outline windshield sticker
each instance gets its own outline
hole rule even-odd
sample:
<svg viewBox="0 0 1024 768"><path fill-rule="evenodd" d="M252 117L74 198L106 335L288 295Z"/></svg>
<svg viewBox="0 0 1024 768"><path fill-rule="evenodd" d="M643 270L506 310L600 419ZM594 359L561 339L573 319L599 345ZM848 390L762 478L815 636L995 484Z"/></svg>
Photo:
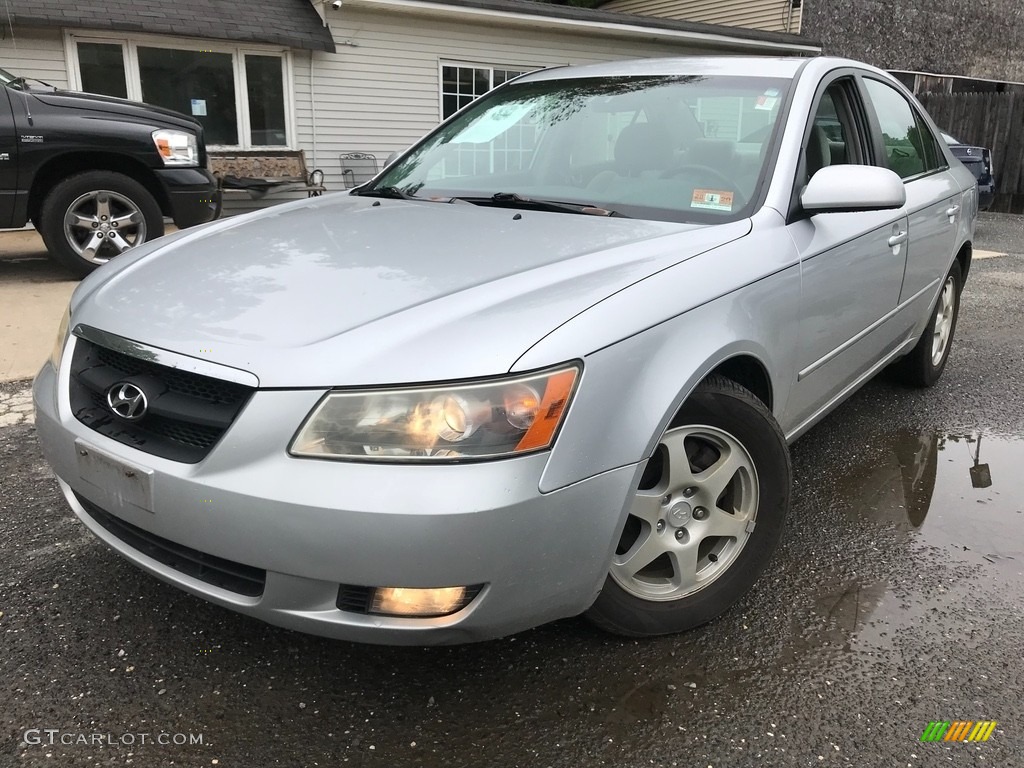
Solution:
<svg viewBox="0 0 1024 768"><path fill-rule="evenodd" d="M755 110L771 111L775 106L778 101L778 97L766 95L758 96L755 106Z"/></svg>
<svg viewBox="0 0 1024 768"><path fill-rule="evenodd" d="M692 208L696 208L731 212L733 208L733 200L734 196L732 192L726 191L699 189L695 189L693 194L691 205Z"/></svg>

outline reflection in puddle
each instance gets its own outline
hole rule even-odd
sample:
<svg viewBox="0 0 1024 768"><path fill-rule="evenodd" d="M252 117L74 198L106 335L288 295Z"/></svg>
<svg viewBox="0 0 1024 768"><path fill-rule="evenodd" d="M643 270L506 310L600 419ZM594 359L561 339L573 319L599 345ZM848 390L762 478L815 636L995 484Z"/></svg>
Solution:
<svg viewBox="0 0 1024 768"><path fill-rule="evenodd" d="M867 540L870 545L857 555L856 572L822 578L807 609L792 620L790 637L779 650L778 660L782 667L816 665L821 653L860 651L870 654L890 649L899 630L928 623L932 618L967 606L990 587L1016 601L1024 588L1024 440L987 433L954 434L930 431L892 434L867 465L850 467L836 489L837 501L848 502L847 525L837 533L850 543ZM934 565L947 571L943 577L914 572Z"/></svg>
<svg viewBox="0 0 1024 768"><path fill-rule="evenodd" d="M932 432L915 435L905 434L894 436L888 455L855 480L864 488L850 512L860 519L892 524L896 531L912 532L915 543L940 549L957 548L962 552L972 552L988 563L1005 563L1009 575L1021 575L1024 563L1024 440L988 434L949 434Z"/></svg>

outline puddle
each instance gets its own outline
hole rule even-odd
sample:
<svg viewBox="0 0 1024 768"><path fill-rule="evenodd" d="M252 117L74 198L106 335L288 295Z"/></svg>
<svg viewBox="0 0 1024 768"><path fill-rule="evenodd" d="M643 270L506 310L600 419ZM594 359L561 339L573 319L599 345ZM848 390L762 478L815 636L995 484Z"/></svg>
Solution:
<svg viewBox="0 0 1024 768"><path fill-rule="evenodd" d="M955 434L929 432L895 435L881 459L856 479L861 489L848 513L861 521L890 526L897 535L905 534L912 544L989 567L996 566L1003 576L1024 581L1024 439L981 433Z"/></svg>
<svg viewBox="0 0 1024 768"><path fill-rule="evenodd" d="M907 635L946 638L969 644L973 632L961 627L959 617L996 614L999 599L1019 604L1024 593L1024 439L988 433L952 433L929 431L919 433L899 432L879 440L869 459L847 469L834 488L834 504L842 505L845 522L837 533L853 550L842 568L823 568L806 604L791 617L789 637L777 649L775 660L783 672L796 667L825 669L836 660L837 655L890 655Z"/></svg>

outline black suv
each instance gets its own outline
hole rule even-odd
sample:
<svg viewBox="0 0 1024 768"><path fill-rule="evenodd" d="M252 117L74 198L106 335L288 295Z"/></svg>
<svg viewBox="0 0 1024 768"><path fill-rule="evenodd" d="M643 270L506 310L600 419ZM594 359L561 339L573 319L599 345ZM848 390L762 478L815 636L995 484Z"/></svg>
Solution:
<svg viewBox="0 0 1024 768"><path fill-rule="evenodd" d="M217 186L207 167L202 127L196 120L176 112L122 99L59 90L40 81L32 81L0 71L0 228L21 227L31 220L41 235L52 257L81 277L119 253L164 234L164 216L182 228L212 220L217 209Z"/></svg>
<svg viewBox="0 0 1024 768"><path fill-rule="evenodd" d="M942 138L949 146L952 153L970 170L977 180L979 193L979 210L989 210L994 200L996 185L992 153L989 149L983 147L967 145L945 132L941 132Z"/></svg>

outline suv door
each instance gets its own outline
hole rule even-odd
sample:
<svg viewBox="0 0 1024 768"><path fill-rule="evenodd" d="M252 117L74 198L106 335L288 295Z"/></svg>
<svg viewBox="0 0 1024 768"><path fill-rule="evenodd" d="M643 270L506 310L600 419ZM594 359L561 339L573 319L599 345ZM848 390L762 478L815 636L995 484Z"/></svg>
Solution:
<svg viewBox="0 0 1024 768"><path fill-rule="evenodd" d="M801 424L839 396L898 345L886 322L897 305L906 262L907 218L903 209L807 215L799 209L799 194L816 170L831 165L875 163L870 127L853 74L838 77L821 90L804 135L803 158L794 189L794 203L787 228L800 254L802 280L797 379L790 398L785 423Z"/></svg>
<svg viewBox="0 0 1024 768"><path fill-rule="evenodd" d="M17 163L18 159L16 133L12 108L9 100L10 96L8 89L0 84L0 228L12 226L13 222L17 185Z"/></svg>
<svg viewBox="0 0 1024 768"><path fill-rule="evenodd" d="M909 216L909 239L906 270L899 302L908 302L943 278L953 258L958 220L961 215L960 188L950 172L943 153L938 149L935 136L911 101L892 85L865 75L863 82L875 132L880 142L880 165L888 167L903 178L907 196L906 210Z"/></svg>

